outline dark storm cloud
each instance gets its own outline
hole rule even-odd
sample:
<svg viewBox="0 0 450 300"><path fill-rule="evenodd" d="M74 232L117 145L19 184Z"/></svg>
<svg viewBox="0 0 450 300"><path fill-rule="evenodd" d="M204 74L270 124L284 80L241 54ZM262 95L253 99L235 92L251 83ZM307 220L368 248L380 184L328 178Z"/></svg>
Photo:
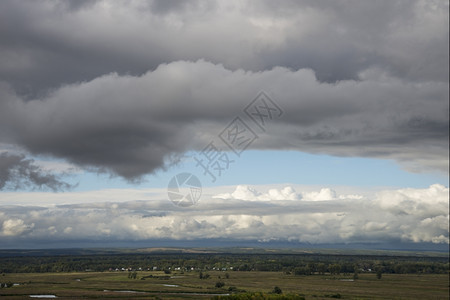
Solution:
<svg viewBox="0 0 450 300"><path fill-rule="evenodd" d="M343 81L338 84L319 83L311 70L302 70L293 72L283 68L257 73L227 70L222 66L202 61L192 62L176 62L162 66L139 77L110 74L85 83L66 86L54 91L46 99L23 101L11 92L3 94L4 103L0 113L4 139L24 147L34 154L44 153L67 159L81 166L92 166L132 179L153 171L189 149L199 150L215 137L234 116L241 114L244 107L256 94L264 86L286 111L282 119L275 123L251 146L260 149L289 149L349 156L367 156L403 160L409 163L423 160L420 164L431 169L445 169L448 137L448 104L445 98L448 87L445 83L412 84L393 78L385 78L379 74L363 81Z"/></svg>
<svg viewBox="0 0 450 300"><path fill-rule="evenodd" d="M202 148L262 90L268 91L287 112L252 147L263 149L292 149L315 153L395 159L411 170L448 169L448 3L440 1L342 1L338 2L310 1L255 2L237 1L185 1L87 2L74 6L60 1L1 1L0 9L0 142L17 145L34 154L47 154L66 159L78 165L116 174L132 180L165 166L188 150Z"/></svg>
<svg viewBox="0 0 450 300"><path fill-rule="evenodd" d="M148 2L148 7L152 13L157 15L160 14L164 15L172 13L184 13L182 12L190 7L193 8L198 9L202 6L205 5L209 7L214 7L214 1L205 1L193 0L189 1L179 0L154 0Z"/></svg>
<svg viewBox="0 0 450 300"><path fill-rule="evenodd" d="M217 2L200 1L158 1L116 2L112 5L102 1L73 4L58 1L2 1L0 5L0 52L0 78L13 84L15 88L23 94L35 94L65 83L89 80L110 72L128 73L137 75L156 68L159 64L179 60L192 60L205 59L214 63L221 63L233 70L240 68L256 71L282 66L294 69L313 68L319 79L331 82L344 79L356 78L359 72L375 65L399 77L417 80L429 80L448 81L448 4L444 1L315 1L270 1L258 2L236 1Z"/></svg>
<svg viewBox="0 0 450 300"><path fill-rule="evenodd" d="M57 176L43 170L30 159L26 159L24 155L16 155L5 152L0 154L0 190L12 190L33 188L48 189L55 191L69 189L71 185L59 180Z"/></svg>
<svg viewBox="0 0 450 300"><path fill-rule="evenodd" d="M294 68L312 68L320 80L332 82L344 79L355 79L360 71L375 66L379 67L399 77L415 80L447 80L449 73L446 63L448 62L448 16L447 12L448 4L442 1L356 1L286 1L284 6L272 1L266 1L260 8L262 13L268 9L275 11L278 15L287 15L295 16L302 13L306 15L296 19L294 26L287 29L285 43L279 47L263 50L261 55L267 66L284 66Z"/></svg>

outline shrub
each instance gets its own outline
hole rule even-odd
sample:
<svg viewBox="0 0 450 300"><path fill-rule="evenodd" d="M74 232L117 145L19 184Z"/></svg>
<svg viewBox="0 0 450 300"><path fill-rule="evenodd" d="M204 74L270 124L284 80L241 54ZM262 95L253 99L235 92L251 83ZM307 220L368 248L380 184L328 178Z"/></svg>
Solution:
<svg viewBox="0 0 450 300"><path fill-rule="evenodd" d="M272 292L272 293L277 294L282 294L282 292L281 288L280 288L277 286L275 286Z"/></svg>

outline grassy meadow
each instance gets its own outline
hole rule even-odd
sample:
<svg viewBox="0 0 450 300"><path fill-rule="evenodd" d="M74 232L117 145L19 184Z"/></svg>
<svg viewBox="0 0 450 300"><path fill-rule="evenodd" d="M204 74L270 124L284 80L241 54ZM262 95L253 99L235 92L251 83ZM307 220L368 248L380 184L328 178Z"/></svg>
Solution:
<svg viewBox="0 0 450 300"><path fill-rule="evenodd" d="M113 272L33 273L13 273L1 275L0 282L15 283L12 287L0 289L0 299L32 299L29 295L55 295L59 299L104 298L119 299L208 299L217 295L236 294L247 292L258 292L271 293L275 286L279 286L284 294L298 294L308 299L331 299L335 298L348 299L449 299L449 274L383 274L381 279L377 279L376 274L372 273L366 273L358 274L358 279L353 281L353 274L347 275L332 275L328 274L308 276L288 275L282 272L262 272L258 271L238 272L209 271L202 273L210 275L205 279L200 279L199 272L174 272L167 274L161 271L145 271L137 272L136 279L128 278L128 272ZM216 282L224 282L224 287L216 287Z"/></svg>

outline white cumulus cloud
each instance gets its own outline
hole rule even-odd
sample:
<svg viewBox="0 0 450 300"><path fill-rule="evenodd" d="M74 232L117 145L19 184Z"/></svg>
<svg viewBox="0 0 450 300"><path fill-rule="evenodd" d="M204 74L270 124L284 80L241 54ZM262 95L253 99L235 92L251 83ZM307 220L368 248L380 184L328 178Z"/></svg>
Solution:
<svg viewBox="0 0 450 300"><path fill-rule="evenodd" d="M138 241L157 240L197 240L211 239L249 241L284 241L308 243L393 243L429 243L444 244L449 242L448 188L441 185L435 185L421 189L416 188L383 190L377 192L360 195L358 190L324 188L297 192L291 186L271 187L259 186L255 189L245 185L239 185L232 192L219 194L201 201L196 205L186 208L176 208L169 200L162 196L152 200L69 204L47 207L25 206L6 206L0 214L1 235L6 238L20 238L32 241L51 240L73 241L80 240ZM79 197L87 195L83 192ZM226 191L222 186L219 190Z"/></svg>
<svg viewBox="0 0 450 300"><path fill-rule="evenodd" d="M26 224L22 219L8 219L4 221L3 220L2 229L2 235L7 236L18 236L33 228L35 224L31 223L32 224Z"/></svg>

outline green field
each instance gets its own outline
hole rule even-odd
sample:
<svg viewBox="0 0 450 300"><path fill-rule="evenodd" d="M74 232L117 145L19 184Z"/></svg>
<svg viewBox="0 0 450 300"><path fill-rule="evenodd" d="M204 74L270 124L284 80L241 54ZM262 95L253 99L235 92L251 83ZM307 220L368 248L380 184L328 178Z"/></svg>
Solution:
<svg viewBox="0 0 450 300"><path fill-rule="evenodd" d="M48 294L55 295L60 299L101 298L132 299L210 299L216 294L233 294L245 292L259 292L270 293L276 285L282 289L283 294L297 294L302 295L307 299L331 299L339 297L343 299L449 299L449 274L384 274L379 280L374 273L359 274L357 280L351 281L354 275L322 275L304 276L288 275L282 272L264 272L254 271L244 272L232 271L227 273L219 271L209 271L203 273L211 275L206 279L199 279L199 272L173 272L169 274L159 271L137 272L136 280L128 278L128 272L90 272L68 273L15 273L5 274L0 277L0 282L8 282L17 284L12 287L0 289L0 299L31 299L29 295L39 295ZM226 284L220 288L214 287L219 280ZM235 287L233 292L229 291L230 287Z"/></svg>

